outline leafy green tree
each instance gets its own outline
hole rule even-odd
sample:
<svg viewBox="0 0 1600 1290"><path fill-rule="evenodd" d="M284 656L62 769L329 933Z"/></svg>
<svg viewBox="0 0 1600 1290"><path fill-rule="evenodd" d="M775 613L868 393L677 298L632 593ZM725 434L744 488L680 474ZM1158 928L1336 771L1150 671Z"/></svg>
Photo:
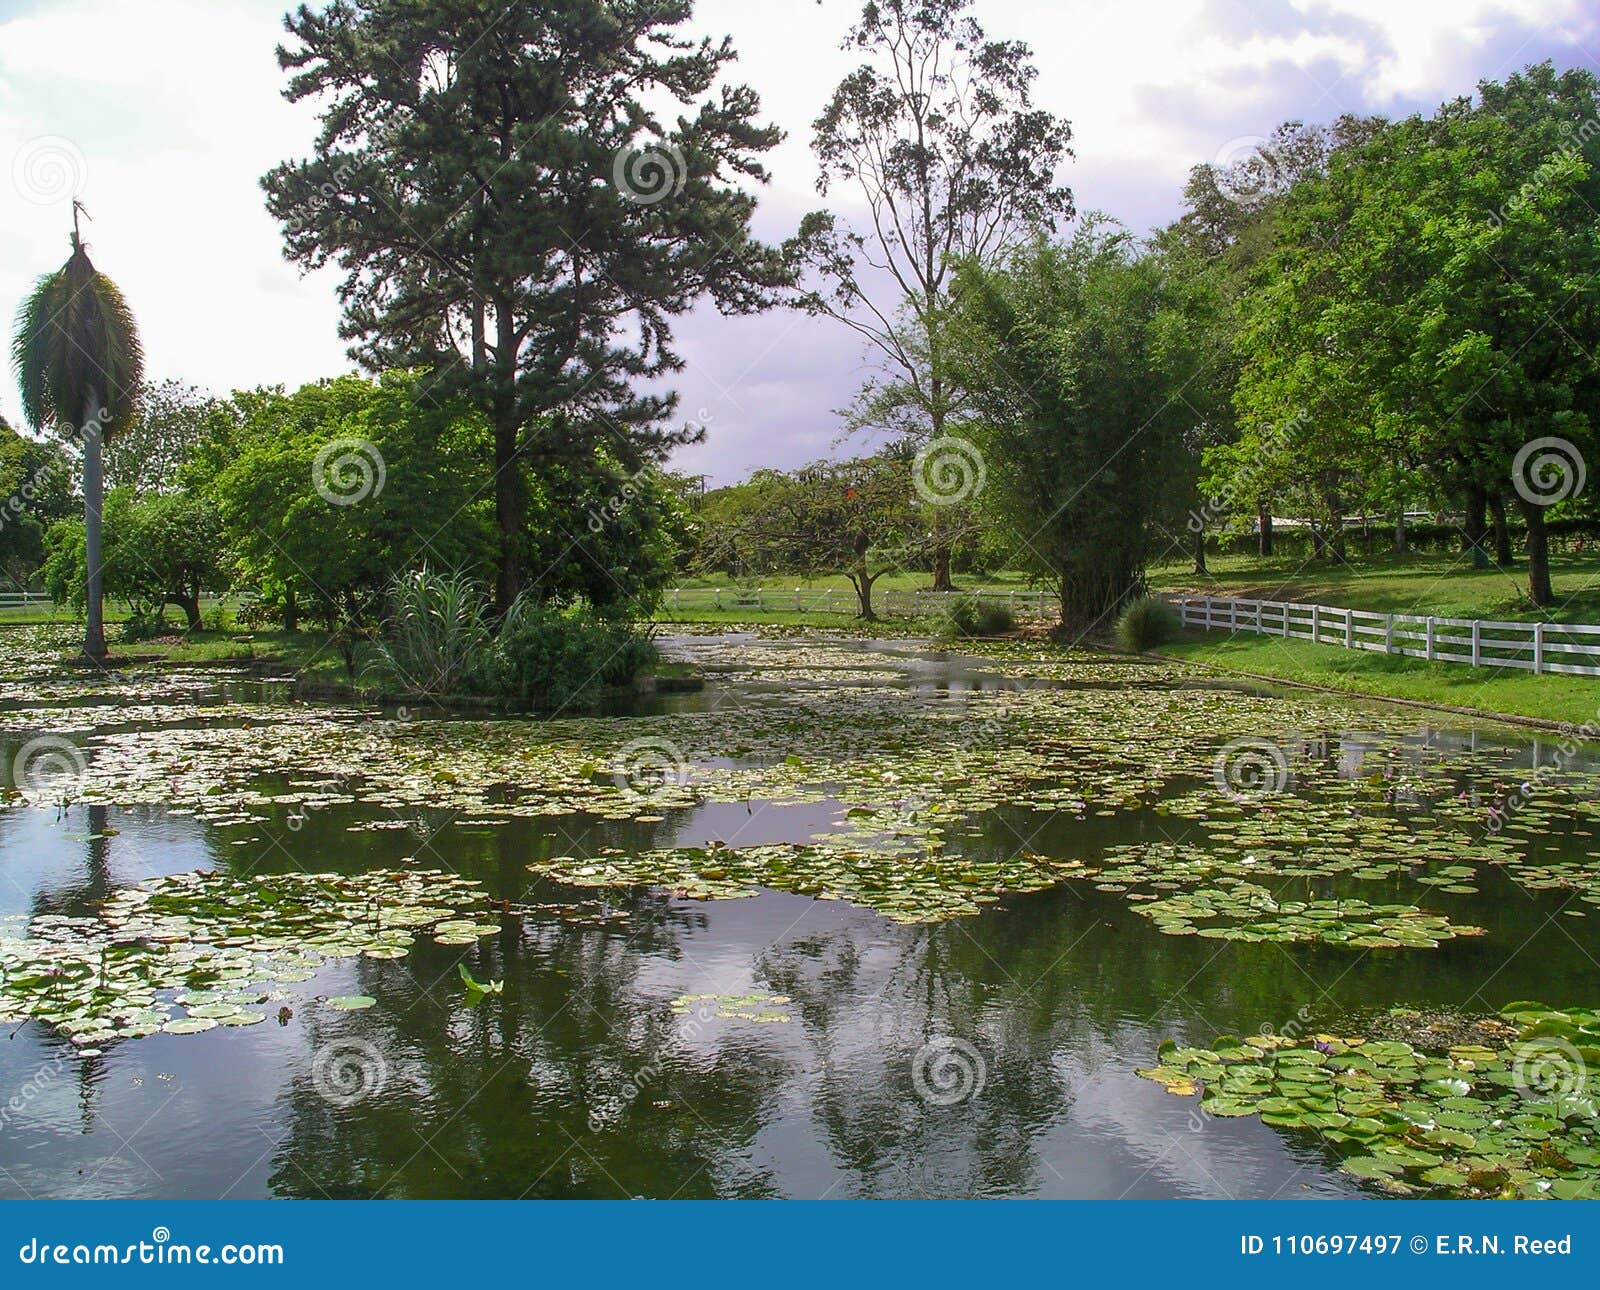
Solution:
<svg viewBox="0 0 1600 1290"><path fill-rule="evenodd" d="M1105 624L1141 589L1156 508L1176 477L1179 441L1188 422L1156 326L1162 303L1159 267L1120 226L1089 216L1063 247L1041 241L1021 250L998 272L970 262L961 269L962 349L969 387L982 392L973 431L987 464L989 504L1011 533L1026 568L1056 588L1064 628L1086 629Z"/></svg>
<svg viewBox="0 0 1600 1290"><path fill-rule="evenodd" d="M142 374L142 352L135 321L118 287L94 267L79 236L76 204L70 256L62 268L41 278L18 313L13 349L24 415L35 428L54 427L60 436L75 443L82 453L87 562L85 655L92 659L104 658L102 522L103 502L103 443L129 424Z"/></svg>
<svg viewBox="0 0 1600 1290"><path fill-rule="evenodd" d="M244 580L270 588L294 590L297 608L348 637L371 631L393 578L423 564L480 578L489 574L495 555L491 502L482 495L479 466L488 428L471 409L438 401L426 393L426 373L392 373L374 383L354 375L303 387L293 394L261 390L234 396L235 415L216 427L214 442L196 454L195 472L211 472L203 487L215 502Z"/></svg>
<svg viewBox="0 0 1600 1290"><path fill-rule="evenodd" d="M105 504L104 583L106 594L128 601L136 617L153 618L169 604L182 610L188 631L201 630L200 600L204 593L226 590L230 566L220 513L209 500L193 492L158 494L142 498L130 487L108 491ZM43 572L48 591L59 601L82 607L86 602L87 562L84 526L80 520L66 520L52 528L47 536L51 554Z"/></svg>
<svg viewBox="0 0 1600 1290"><path fill-rule="evenodd" d="M288 256L310 269L336 263L343 272L344 333L369 369L429 366L440 395L465 398L492 427L478 481L492 486L499 545L497 600L504 609L523 584L524 464L536 480L554 466L605 473L599 447L629 475L704 435L697 426L670 426L676 396L639 388L682 367L672 345L672 320L706 297L731 314L763 309L786 276L779 254L749 236L756 198L736 185L767 178L759 158L779 141L779 131L758 121L759 99L748 87L720 83L735 54L732 43L684 36L692 0L561 0L535 5L499 0L340 0L319 12L303 5L286 20L291 42L279 50L291 100L320 102L323 126L309 159L281 164L263 179L269 210L283 222ZM687 109L669 128L658 114L672 103Z"/></svg>
<svg viewBox="0 0 1600 1290"><path fill-rule="evenodd" d="M58 444L31 439L15 431L0 418L0 513L0 572L18 587L26 587L46 556L42 537L50 526L70 514L74 507L73 491L74 463Z"/></svg>
<svg viewBox="0 0 1600 1290"><path fill-rule="evenodd" d="M944 437L968 412L968 403L952 363L947 332L957 259L996 264L1023 235L1072 212L1071 193L1055 183L1055 171L1069 153L1070 126L1031 102L1036 71L1026 43L989 39L969 11L972 0L869 0L842 45L869 59L843 79L814 125L813 149L821 167L818 188L824 198L841 189L862 200L867 208L866 232L855 230L828 211L809 214L787 250L802 276L801 307L838 319L861 336L882 366L848 414L849 424L912 437L925 446ZM950 542L943 532L949 514L935 508L934 590L950 589Z"/></svg>
<svg viewBox="0 0 1600 1290"><path fill-rule="evenodd" d="M191 384L169 379L140 385L132 417L124 431L106 445L105 473L109 488L129 487L142 494L176 491L183 468L205 437L209 423L219 404L217 400Z"/></svg>

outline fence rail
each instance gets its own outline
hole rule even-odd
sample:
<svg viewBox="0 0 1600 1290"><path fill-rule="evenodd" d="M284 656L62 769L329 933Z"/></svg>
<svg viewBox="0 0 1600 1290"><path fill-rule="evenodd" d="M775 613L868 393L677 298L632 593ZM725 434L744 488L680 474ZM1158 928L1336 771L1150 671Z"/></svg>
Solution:
<svg viewBox="0 0 1600 1290"><path fill-rule="evenodd" d="M859 607L854 591L841 589L781 588L768 586L759 588L675 588L667 593L663 607L670 612L698 609L726 611L751 610L757 612L826 612L855 613ZM964 589L951 592L887 589L872 593L873 608L880 613L926 615L940 613L953 601L970 597L1007 607L1018 620L1053 617L1059 605L1053 594L1042 590L1016 589Z"/></svg>
<svg viewBox="0 0 1600 1290"><path fill-rule="evenodd" d="M1382 613L1310 604L1203 597L1168 597L1186 626L1210 630L1242 631L1430 660L1466 663L1476 667L1508 667L1540 673L1563 673L1600 676L1600 626L1545 623L1519 623Z"/></svg>

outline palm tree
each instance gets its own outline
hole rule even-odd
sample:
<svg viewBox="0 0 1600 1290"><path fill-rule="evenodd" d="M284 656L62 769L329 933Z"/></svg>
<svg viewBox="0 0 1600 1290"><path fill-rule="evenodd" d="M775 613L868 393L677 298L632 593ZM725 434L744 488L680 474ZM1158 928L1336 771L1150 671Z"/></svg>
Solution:
<svg viewBox="0 0 1600 1290"><path fill-rule="evenodd" d="M53 426L77 440L82 450L87 586L85 654L93 660L105 657L101 524L103 504L103 441L128 423L142 374L142 353L135 321L118 287L92 265L78 232L79 205L75 202L70 257L62 268L41 278L18 312L12 354L19 382L24 417L38 430Z"/></svg>

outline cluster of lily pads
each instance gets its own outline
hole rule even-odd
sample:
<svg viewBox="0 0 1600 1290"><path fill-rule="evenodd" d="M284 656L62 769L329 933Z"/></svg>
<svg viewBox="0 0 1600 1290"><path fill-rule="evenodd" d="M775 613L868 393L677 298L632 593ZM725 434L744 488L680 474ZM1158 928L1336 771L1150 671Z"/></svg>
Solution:
<svg viewBox="0 0 1600 1290"><path fill-rule="evenodd" d="M702 1017L742 1020L765 1024L789 1022L792 1017L781 1009L792 1001L788 996L761 991L737 995L699 993L679 995L669 1005L671 1014L681 1016L698 1015Z"/></svg>
<svg viewBox="0 0 1600 1290"><path fill-rule="evenodd" d="M373 871L354 876L283 874L244 879L207 871L166 875L114 893L96 917L36 916L21 935L0 935L0 1024L36 1019L92 1055L105 1042L162 1033L190 1035L222 1026L256 1025L267 1018L256 1006L273 1001L282 986L308 980L331 959L360 957L383 960L404 957L420 934L445 944L463 946L500 928L471 915L484 904L476 882L438 871ZM372 998L357 995L325 1000L341 1010L370 1006Z"/></svg>
<svg viewBox="0 0 1600 1290"><path fill-rule="evenodd" d="M1509 1004L1500 1017L1476 1020L1471 1038L1442 1048L1347 1031L1296 1037L1274 1034L1219 1038L1209 1048L1183 1047L1168 1039L1158 1048L1158 1065L1136 1072L1179 1096L1199 1096L1202 1115L1219 1118L1257 1116L1269 1126L1314 1133L1338 1156L1340 1169L1392 1195L1436 1194L1461 1197L1600 1198L1600 1107L1591 1080L1600 1080L1600 1011L1560 1010L1529 1002ZM1418 1015L1402 1008L1400 1018Z"/></svg>

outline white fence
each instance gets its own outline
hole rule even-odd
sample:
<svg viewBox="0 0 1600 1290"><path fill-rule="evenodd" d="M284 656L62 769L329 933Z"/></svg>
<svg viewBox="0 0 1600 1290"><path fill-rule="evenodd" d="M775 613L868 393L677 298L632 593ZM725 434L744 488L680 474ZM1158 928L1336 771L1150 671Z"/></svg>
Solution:
<svg viewBox="0 0 1600 1290"><path fill-rule="evenodd" d="M1600 626L1541 623L1518 623L1381 613L1325 606L1268 601L1209 598L1167 597L1180 612L1184 625L1209 630L1243 631L1423 659L1467 663L1473 666L1518 668L1536 673L1565 673L1600 676Z"/></svg>
<svg viewBox="0 0 1600 1290"><path fill-rule="evenodd" d="M859 605L853 589L781 588L710 588L676 588L667 593L662 607L667 611L701 610L804 613L809 612L857 613ZM970 597L1007 607L1018 620L1055 617L1060 605L1053 594L1044 590L975 588L946 592L890 589L874 590L872 597L874 611L887 614L934 615L943 612L951 601Z"/></svg>

